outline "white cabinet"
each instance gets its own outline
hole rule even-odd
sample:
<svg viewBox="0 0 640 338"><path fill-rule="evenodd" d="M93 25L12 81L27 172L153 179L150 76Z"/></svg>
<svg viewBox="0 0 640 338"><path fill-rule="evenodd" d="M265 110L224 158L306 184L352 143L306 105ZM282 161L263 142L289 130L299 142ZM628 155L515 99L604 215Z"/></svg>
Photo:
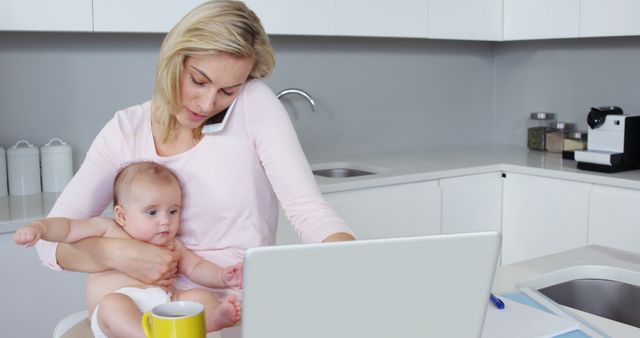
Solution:
<svg viewBox="0 0 640 338"><path fill-rule="evenodd" d="M486 231L495 231L500 232L502 219L502 172L491 173L441 179L440 186L442 194L442 234Z"/></svg>
<svg viewBox="0 0 640 338"><path fill-rule="evenodd" d="M437 181L428 181L355 190L324 194L326 199L353 230L359 239L368 239L441 234L440 214L441 207L440 190Z"/></svg>
<svg viewBox="0 0 640 338"><path fill-rule="evenodd" d="M636 35L640 35L640 22L639 18L640 10L640 1L634 0L581 0L580 17L580 37L586 37L609 36Z"/></svg>
<svg viewBox="0 0 640 338"><path fill-rule="evenodd" d="M503 0L429 0L428 17L427 21L428 25L428 37L440 39L481 40L498 41L502 40L502 34Z"/></svg>
<svg viewBox="0 0 640 338"><path fill-rule="evenodd" d="M640 191L635 190L594 185L590 196L588 244L597 244L614 248L624 250L640 253Z"/></svg>
<svg viewBox="0 0 640 338"><path fill-rule="evenodd" d="M58 321L67 315L80 311L86 310L85 297L85 280L86 274L82 273L53 271L41 265L34 248L24 248L13 243L13 233L0 234L0 269L2 275L0 284L3 290L3 296L0 302L0 325L3 337L51 337L54 328Z"/></svg>
<svg viewBox="0 0 640 338"><path fill-rule="evenodd" d="M0 30L31 31L92 31L92 0L61 0L57 1L45 0L0 0Z"/></svg>
<svg viewBox="0 0 640 338"><path fill-rule="evenodd" d="M579 37L579 29L580 0L504 0L504 40L518 40Z"/></svg>
<svg viewBox="0 0 640 338"><path fill-rule="evenodd" d="M94 24L94 30L97 32L168 32L185 14L205 0L184 0L180 1L164 0L138 0L134 1L122 0L93 0Z"/></svg>
<svg viewBox="0 0 640 338"><path fill-rule="evenodd" d="M268 34L297 35L336 35L336 1L316 0L307 0L303 1L295 0L243 0L259 17Z"/></svg>
<svg viewBox="0 0 640 338"><path fill-rule="evenodd" d="M337 35L352 36L404 37L427 37L427 22L428 0L407 0L385 1L351 0L337 0Z"/></svg>
<svg viewBox="0 0 640 338"><path fill-rule="evenodd" d="M580 247L587 245L587 232L589 208L589 198L590 184L521 174L507 173L503 183L502 261L504 265Z"/></svg>
<svg viewBox="0 0 640 338"><path fill-rule="evenodd" d="M324 197L355 233L358 239L370 239L441 234L441 227L440 223L441 215L440 190L437 181L411 183L327 193L323 195ZM281 211L278 224L276 244L286 244L299 242L290 225Z"/></svg>

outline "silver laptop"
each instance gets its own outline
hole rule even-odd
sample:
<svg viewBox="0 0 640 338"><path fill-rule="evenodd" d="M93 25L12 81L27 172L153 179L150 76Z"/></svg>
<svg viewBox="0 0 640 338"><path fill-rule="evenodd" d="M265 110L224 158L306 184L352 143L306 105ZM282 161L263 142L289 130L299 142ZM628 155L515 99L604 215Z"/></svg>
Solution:
<svg viewBox="0 0 640 338"><path fill-rule="evenodd" d="M248 250L245 257L242 332L242 338L345 338L480 337L498 256L500 238L497 232L475 233L358 241L335 243L261 247Z"/></svg>

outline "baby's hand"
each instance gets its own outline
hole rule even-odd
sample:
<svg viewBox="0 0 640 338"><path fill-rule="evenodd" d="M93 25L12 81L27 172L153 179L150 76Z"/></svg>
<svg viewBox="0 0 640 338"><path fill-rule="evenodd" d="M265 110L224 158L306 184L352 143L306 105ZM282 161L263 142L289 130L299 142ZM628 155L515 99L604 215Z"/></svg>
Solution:
<svg viewBox="0 0 640 338"><path fill-rule="evenodd" d="M227 287L237 287L242 288L243 268L243 263L239 263L235 265L225 268L222 272L222 279L224 283Z"/></svg>
<svg viewBox="0 0 640 338"><path fill-rule="evenodd" d="M20 228L16 230L14 237L14 242L19 245L24 245L28 247L33 245L41 238L43 231L42 225L34 224L30 224Z"/></svg>

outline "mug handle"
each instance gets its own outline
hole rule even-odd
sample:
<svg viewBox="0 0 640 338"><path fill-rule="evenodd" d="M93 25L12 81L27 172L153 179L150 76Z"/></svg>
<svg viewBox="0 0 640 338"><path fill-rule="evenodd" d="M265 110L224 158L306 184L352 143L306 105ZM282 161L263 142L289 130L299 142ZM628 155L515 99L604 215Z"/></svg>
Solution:
<svg viewBox="0 0 640 338"><path fill-rule="evenodd" d="M148 311L144 313L141 319L141 324L144 331L146 337L148 338L152 338L150 325L149 324L149 319L151 314L152 313Z"/></svg>

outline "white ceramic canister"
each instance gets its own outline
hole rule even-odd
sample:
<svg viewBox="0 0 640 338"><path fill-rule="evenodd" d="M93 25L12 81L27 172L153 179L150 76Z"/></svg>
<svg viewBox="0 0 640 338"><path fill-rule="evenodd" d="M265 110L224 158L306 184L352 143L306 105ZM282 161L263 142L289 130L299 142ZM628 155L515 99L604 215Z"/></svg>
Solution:
<svg viewBox="0 0 640 338"><path fill-rule="evenodd" d="M42 181L43 192L61 192L73 176L72 148L59 138L54 138L40 148L41 159Z"/></svg>
<svg viewBox="0 0 640 338"><path fill-rule="evenodd" d="M6 160L6 154L5 150L1 147L0 148L0 198L4 197L8 195L7 169Z"/></svg>
<svg viewBox="0 0 640 338"><path fill-rule="evenodd" d="M15 196L20 196L36 194L41 192L40 162L39 157L39 149L25 140L20 140L12 147L7 150L8 175L9 189L9 194Z"/></svg>

